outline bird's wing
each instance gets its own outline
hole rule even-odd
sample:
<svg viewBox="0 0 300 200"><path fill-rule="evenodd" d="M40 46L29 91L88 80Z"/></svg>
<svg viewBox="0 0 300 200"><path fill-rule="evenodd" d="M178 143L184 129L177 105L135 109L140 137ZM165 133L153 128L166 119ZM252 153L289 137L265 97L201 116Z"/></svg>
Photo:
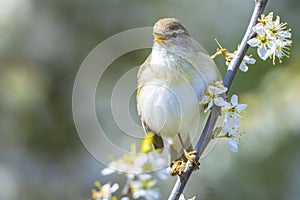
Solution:
<svg viewBox="0 0 300 200"><path fill-rule="evenodd" d="M136 98L137 102L139 101L139 97L141 89L144 83L143 82L141 79L141 76L140 76L143 71L144 71L151 59L151 53L144 62L139 68L137 75L137 87ZM140 116L141 114L139 110L139 108L137 108L138 110L138 115Z"/></svg>
<svg viewBox="0 0 300 200"><path fill-rule="evenodd" d="M152 143L154 149L160 152L161 151L162 151L164 147L164 143L162 137L149 128L145 122L143 120L142 122L142 126L146 135L144 141L145 141L144 144L142 142L142 149L144 148L145 150L141 150L143 151L147 151L146 149L148 149L149 141ZM151 53L140 67L137 74L137 88L136 99L138 103L139 101L139 97L141 89L142 88L144 83L143 82L140 78L140 75L145 69L149 63L151 59ZM141 116L139 109L138 110L138 115Z"/></svg>

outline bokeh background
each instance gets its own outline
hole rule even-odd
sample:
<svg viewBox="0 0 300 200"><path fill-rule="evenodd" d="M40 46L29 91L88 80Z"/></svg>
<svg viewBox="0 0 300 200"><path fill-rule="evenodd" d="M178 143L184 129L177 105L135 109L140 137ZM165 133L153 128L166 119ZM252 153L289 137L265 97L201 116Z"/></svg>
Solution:
<svg viewBox="0 0 300 200"><path fill-rule="evenodd" d="M100 171L104 166L91 156L82 144L76 132L72 117L72 90L74 79L82 61L93 48L108 37L131 28L151 26L161 17L176 17L185 25L193 37L203 45L211 55L217 47L213 39L218 38L222 45L230 50L234 50L241 39L248 23L253 7L253 0L242 1L226 0L211 1L197 0L184 1L180 0L151 1L131 0L75 0L71 1L51 0L0 0L0 200L34 199L89 199L91 190L95 181L99 180L104 183L109 181L109 177L101 177ZM296 0L270 0L266 12L273 11L292 27L293 43L290 59L284 59L283 64L273 66L270 60L263 62L259 61L246 73L238 72L231 93L239 94L240 101L249 105L242 121L242 127L247 133L243 138L239 153L230 153L225 142L220 142L209 156L202 161L201 170L194 174L185 192L188 197L195 195L202 199L210 200L227 199L270 199L275 200L284 199L295 200L300 198L300 93L299 88L300 82L299 35L300 3ZM101 86L101 92L97 92L97 98L108 100L115 81L129 69L142 63L150 50L141 50L126 55L114 62L107 72L105 84ZM175 178L159 183L162 194L162 199L166 200ZM108 108L99 106L98 114L100 122L108 126L113 123L106 117ZM225 71L224 59L220 57L216 61L223 75ZM251 52L256 57L256 51Z"/></svg>

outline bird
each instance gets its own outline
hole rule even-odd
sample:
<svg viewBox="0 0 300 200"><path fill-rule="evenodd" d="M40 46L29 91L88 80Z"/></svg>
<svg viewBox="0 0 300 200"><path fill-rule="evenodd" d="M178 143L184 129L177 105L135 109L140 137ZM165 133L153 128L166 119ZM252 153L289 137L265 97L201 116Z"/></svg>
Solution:
<svg viewBox="0 0 300 200"><path fill-rule="evenodd" d="M145 134L153 133L153 139L152 141L154 149L163 149L168 143L169 149L169 157L170 161L177 160L182 157L185 150L192 151L192 143L201 130L206 115L204 112L205 106L200 103L209 84L213 84L214 81L220 80L220 73L216 65L204 48L192 38L186 28L175 18L164 18L158 20L153 27L153 35L154 37L152 51L146 59L140 66L137 75L137 92L136 96L137 104L137 109Z"/></svg>

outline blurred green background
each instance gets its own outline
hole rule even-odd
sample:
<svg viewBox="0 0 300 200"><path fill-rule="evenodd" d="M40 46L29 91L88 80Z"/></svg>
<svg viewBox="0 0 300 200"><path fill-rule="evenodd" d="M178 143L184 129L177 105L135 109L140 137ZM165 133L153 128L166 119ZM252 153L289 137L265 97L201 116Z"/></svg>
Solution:
<svg viewBox="0 0 300 200"><path fill-rule="evenodd" d="M213 39L218 38L222 45L230 50L234 50L243 35L253 8L253 1L217 0L213 1L193 0L188 1L178 0L153 1L131 0L75 0L71 1L51 0L0 0L0 200L31 199L88 199L95 180L103 182L109 181L108 177L101 177L100 172L103 166L86 151L77 135L72 118L72 90L74 79L82 61L93 48L108 37L131 28L152 26L160 17L175 17L182 22L194 38L199 41L212 55L217 47ZM272 11L286 21L293 30L293 45L290 59L284 59L284 63L273 67L270 60L263 62L259 61L246 73L238 72L231 91L240 95L240 102L250 105L242 120L242 128L248 133L243 137L239 154L230 153L225 142L219 142L213 152L202 161L201 170L194 174L185 192L188 197L195 195L202 199L213 200L222 199L284 199L295 200L300 198L300 90L300 60L297 56L300 52L298 45L299 36L300 3L296 0L270 0L266 12ZM99 97L109 97L114 81L127 70L142 63L149 51L143 50L127 55L114 63L112 69L105 74L113 81L103 86L104 90ZM168 182L161 182L162 199L166 199L172 185ZM224 59L220 57L216 61L223 75L225 70ZM251 51L255 57L257 52ZM99 119L103 115L100 110Z"/></svg>

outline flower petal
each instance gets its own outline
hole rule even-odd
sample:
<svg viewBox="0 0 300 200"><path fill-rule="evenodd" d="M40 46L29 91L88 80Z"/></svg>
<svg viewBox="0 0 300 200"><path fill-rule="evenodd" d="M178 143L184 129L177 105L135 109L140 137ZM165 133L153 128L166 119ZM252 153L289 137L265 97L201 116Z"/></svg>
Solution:
<svg viewBox="0 0 300 200"><path fill-rule="evenodd" d="M236 95L232 95L231 100L232 105L234 106L238 105L238 96Z"/></svg>
<svg viewBox="0 0 300 200"><path fill-rule="evenodd" d="M229 138L228 141L230 150L235 153L238 152L238 144L235 139L231 138Z"/></svg>
<svg viewBox="0 0 300 200"><path fill-rule="evenodd" d="M112 193L116 192L119 188L119 184L115 183L111 186L110 191Z"/></svg>
<svg viewBox="0 0 300 200"><path fill-rule="evenodd" d="M103 176L110 175L116 172L117 171L109 167L104 168L101 172L101 173Z"/></svg>
<svg viewBox="0 0 300 200"><path fill-rule="evenodd" d="M247 104L238 104L236 107L237 111L240 112L246 109L248 106Z"/></svg>
<svg viewBox="0 0 300 200"><path fill-rule="evenodd" d="M261 23L256 24L253 28L253 31L257 33L259 36L263 36L265 32L264 25Z"/></svg>
<svg viewBox="0 0 300 200"><path fill-rule="evenodd" d="M257 52L260 58L264 60L266 60L269 56L267 50L264 45L262 45L258 47Z"/></svg>
<svg viewBox="0 0 300 200"><path fill-rule="evenodd" d="M250 64L255 64L256 60L255 59L248 56L245 56L243 60L244 60L245 63Z"/></svg>
<svg viewBox="0 0 300 200"><path fill-rule="evenodd" d="M214 104L210 101L207 106L207 107L204 112L207 112L210 108L211 110L211 108L213 105Z"/></svg>
<svg viewBox="0 0 300 200"><path fill-rule="evenodd" d="M260 44L260 40L256 38L253 38L249 40L248 41L247 43L251 46L254 47L256 47Z"/></svg>
<svg viewBox="0 0 300 200"><path fill-rule="evenodd" d="M232 123L235 128L238 128L239 127L238 116L236 113L235 115L233 115L232 119Z"/></svg>
<svg viewBox="0 0 300 200"><path fill-rule="evenodd" d="M248 70L248 66L243 62L242 62L239 67L239 69L243 72L247 72Z"/></svg>
<svg viewBox="0 0 300 200"><path fill-rule="evenodd" d="M214 101L214 103L218 106L222 106L226 105L226 101L221 97L217 97Z"/></svg>
<svg viewBox="0 0 300 200"><path fill-rule="evenodd" d="M183 194L181 194L179 198L179 200L185 200L185 198Z"/></svg>

